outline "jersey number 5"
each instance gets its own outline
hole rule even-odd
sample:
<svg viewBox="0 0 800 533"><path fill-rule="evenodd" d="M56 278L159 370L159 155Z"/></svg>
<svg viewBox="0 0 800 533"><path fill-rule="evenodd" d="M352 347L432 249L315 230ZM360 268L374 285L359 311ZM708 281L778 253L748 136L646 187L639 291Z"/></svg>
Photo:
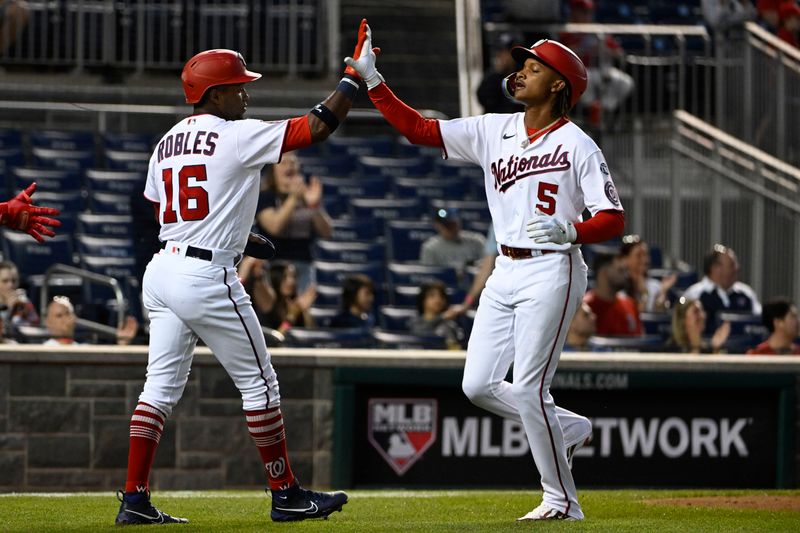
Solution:
<svg viewBox="0 0 800 533"><path fill-rule="evenodd" d="M190 165L182 167L178 174L178 201L180 214L182 221L194 221L204 219L209 213L209 203L207 191L200 185L189 185L189 179L194 177L196 182L202 182L207 180L206 165ZM177 214L173 207L173 191L174 185L173 168L163 169L162 178L164 184L166 200L163 215L163 224L173 223L177 222ZM189 200L194 200L194 206L190 206Z"/></svg>
<svg viewBox="0 0 800 533"><path fill-rule="evenodd" d="M555 214L556 206L556 200L555 196L558 191L558 185L544 182L539 182L538 194L537 194L539 202L536 206L541 212L551 216Z"/></svg>

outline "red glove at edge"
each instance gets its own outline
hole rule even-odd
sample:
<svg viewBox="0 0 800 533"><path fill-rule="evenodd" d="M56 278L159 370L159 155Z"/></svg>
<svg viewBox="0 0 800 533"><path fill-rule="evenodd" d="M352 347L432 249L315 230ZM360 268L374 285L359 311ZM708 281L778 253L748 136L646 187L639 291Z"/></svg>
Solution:
<svg viewBox="0 0 800 533"><path fill-rule="evenodd" d="M37 188L35 182L8 202L0 203L0 225L4 225L13 229L26 232L39 242L44 242L43 235L52 237L56 234L46 226L56 227L61 225L60 221L43 215L57 216L61 213L58 209L33 205L31 197Z"/></svg>

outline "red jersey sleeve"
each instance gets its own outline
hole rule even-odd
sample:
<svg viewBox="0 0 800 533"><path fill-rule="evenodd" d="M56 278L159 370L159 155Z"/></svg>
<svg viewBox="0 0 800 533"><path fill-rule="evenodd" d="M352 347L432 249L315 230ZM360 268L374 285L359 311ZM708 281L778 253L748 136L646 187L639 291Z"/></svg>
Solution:
<svg viewBox="0 0 800 533"><path fill-rule="evenodd" d="M599 212L587 221L576 223L575 227L577 235L575 242L581 244L588 244L602 242L621 235L624 231L624 212L616 210L604 210Z"/></svg>
<svg viewBox="0 0 800 533"><path fill-rule="evenodd" d="M438 119L425 119L419 112L402 102L388 87L384 82L368 92L370 98L375 106L392 126L413 144L444 148Z"/></svg>
<svg viewBox="0 0 800 533"><path fill-rule="evenodd" d="M289 119L285 131L281 153L286 153L298 149L307 147L312 144L311 131L308 121L308 115Z"/></svg>

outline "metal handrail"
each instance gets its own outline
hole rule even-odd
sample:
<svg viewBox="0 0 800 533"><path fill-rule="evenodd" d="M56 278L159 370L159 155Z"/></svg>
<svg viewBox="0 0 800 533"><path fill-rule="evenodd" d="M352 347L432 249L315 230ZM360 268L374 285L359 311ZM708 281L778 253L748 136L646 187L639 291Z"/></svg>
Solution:
<svg viewBox="0 0 800 533"><path fill-rule="evenodd" d="M56 263L47 269L40 295L40 315L44 316L49 299L49 281L58 274L66 274L75 276L87 281L107 286L113 290L117 304L117 328L81 318L76 318L76 323L81 326L100 333L116 336L117 330L124 325L125 317L125 298L119 283L115 278L60 263Z"/></svg>

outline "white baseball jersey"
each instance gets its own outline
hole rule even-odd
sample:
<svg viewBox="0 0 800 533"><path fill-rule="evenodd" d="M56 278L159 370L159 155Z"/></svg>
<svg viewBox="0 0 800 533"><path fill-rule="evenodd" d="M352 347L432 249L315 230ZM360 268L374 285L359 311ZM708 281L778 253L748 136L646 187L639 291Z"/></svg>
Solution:
<svg viewBox="0 0 800 533"><path fill-rule="evenodd" d="M249 119L230 121L208 114L186 117L163 136L151 157L144 195L150 200L160 204L159 220L161 227L159 237L161 241L177 241L207 249L243 253L256 211L260 182L260 173L263 166L280 160L282 144L287 125L287 121L267 122Z"/></svg>
<svg viewBox="0 0 800 533"><path fill-rule="evenodd" d="M563 221L581 222L585 206L593 215L602 210L623 210L602 153L593 140L570 121L562 118L529 139L524 122L524 113L509 114L491 114L439 122L446 156L479 164L484 170L487 199L498 243L520 248L566 250L575 245L536 244L526 235L526 223L534 214L537 207L543 212Z"/></svg>

